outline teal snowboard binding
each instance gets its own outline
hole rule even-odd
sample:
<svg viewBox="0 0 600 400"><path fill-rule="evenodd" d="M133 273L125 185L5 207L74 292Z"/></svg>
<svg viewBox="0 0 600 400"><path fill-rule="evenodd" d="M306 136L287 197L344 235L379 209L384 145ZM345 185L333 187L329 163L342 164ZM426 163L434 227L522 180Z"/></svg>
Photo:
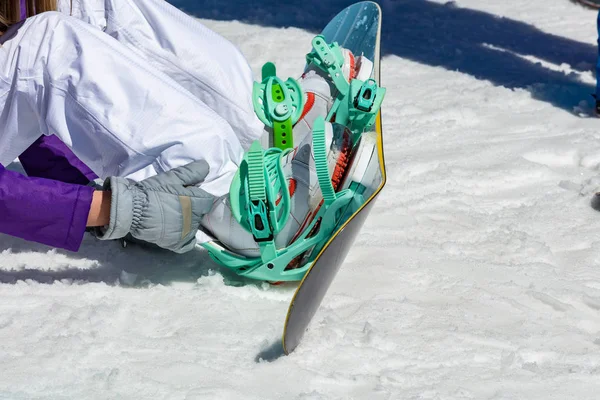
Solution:
<svg viewBox="0 0 600 400"><path fill-rule="evenodd" d="M260 250L260 257L248 257L234 253L213 242L203 244L215 261L233 270L239 275L254 279L273 282L302 280L315 258L349 212L353 212L360 202L362 189L360 184L353 182L346 189L335 192L329 169L325 122L334 119L336 123L344 125L351 131L352 143L357 144L362 134L373 125L385 94L385 89L379 87L373 78L363 81L355 79L348 83L340 71L344 61L340 47L335 43L328 45L320 34L312 40L313 51L307 55L307 62L315 65L332 78L337 94L328 115L315 119L312 131L312 147L317 179L322 195L322 202L314 216L297 237L286 246L277 248L275 237L285 227L290 215L291 195L281 162L294 148L292 127L300 118L304 105L304 95L298 82L291 78L284 81L277 77L275 67L271 62L264 65L262 72L262 82L254 84L253 101L255 111L261 121L272 130L275 148L263 149L258 141L254 143L244 157L230 188L230 205L234 219L253 237Z"/></svg>

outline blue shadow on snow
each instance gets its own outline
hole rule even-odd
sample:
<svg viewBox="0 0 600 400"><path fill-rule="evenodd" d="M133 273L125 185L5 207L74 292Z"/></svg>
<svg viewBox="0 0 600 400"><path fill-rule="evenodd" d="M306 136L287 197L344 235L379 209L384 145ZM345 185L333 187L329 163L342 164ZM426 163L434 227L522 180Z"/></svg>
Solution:
<svg viewBox="0 0 600 400"><path fill-rule="evenodd" d="M421 63L461 72L509 89L528 89L534 98L545 101L570 112L583 100L590 100L590 95L594 90L593 86L581 82L575 74L568 74L550 69L521 57L530 56L555 64L568 64L576 71L593 71L597 53L595 46L544 32L530 24L480 11L459 7L453 2L442 4L424 0L378 0L383 12L382 45L382 55L394 55ZM314 32L319 32L338 11L355 2L344 0L289 0L285 2L274 0L241 0L227 1L205 0L169 0L169 2L190 14L203 18L221 20L234 20L271 27L295 27ZM589 24L595 24L596 14L590 11Z"/></svg>

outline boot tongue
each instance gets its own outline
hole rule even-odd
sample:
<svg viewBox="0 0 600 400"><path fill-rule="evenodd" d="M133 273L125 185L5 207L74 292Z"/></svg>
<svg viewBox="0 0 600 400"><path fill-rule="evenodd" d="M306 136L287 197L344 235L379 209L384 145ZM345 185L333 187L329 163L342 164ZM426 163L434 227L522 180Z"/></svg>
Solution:
<svg viewBox="0 0 600 400"><path fill-rule="evenodd" d="M310 92L315 93L326 94L330 97L334 89L333 82L325 76L324 72L314 66L303 75L303 78L299 82L302 88L305 93Z"/></svg>

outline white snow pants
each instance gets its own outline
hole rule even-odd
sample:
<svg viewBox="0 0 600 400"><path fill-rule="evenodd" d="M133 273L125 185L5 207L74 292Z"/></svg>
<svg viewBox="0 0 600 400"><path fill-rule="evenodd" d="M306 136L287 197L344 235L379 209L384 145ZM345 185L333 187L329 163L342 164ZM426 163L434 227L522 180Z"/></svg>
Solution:
<svg viewBox="0 0 600 400"><path fill-rule="evenodd" d="M6 32L0 51L0 163L6 165L12 161L42 134L55 134L100 177L124 176L139 180L202 158L209 163L211 169L203 188L216 196L227 194L233 176L249 144L260 137L263 127L253 112L251 98L252 74L247 62L234 45L162 0L73 0L59 0L59 11L73 13L73 18L58 12L45 13L28 19Z"/></svg>

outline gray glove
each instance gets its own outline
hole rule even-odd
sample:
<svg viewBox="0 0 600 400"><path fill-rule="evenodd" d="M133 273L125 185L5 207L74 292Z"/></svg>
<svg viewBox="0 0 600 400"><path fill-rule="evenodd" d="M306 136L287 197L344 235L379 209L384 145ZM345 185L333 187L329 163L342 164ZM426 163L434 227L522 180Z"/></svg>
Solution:
<svg viewBox="0 0 600 400"><path fill-rule="evenodd" d="M202 216L211 209L215 197L195 186L204 180L209 171L209 167L206 161L196 161L138 182L119 177L110 177L104 183L104 190L112 190L111 197L110 224L99 231L96 236L102 240L120 239L130 233L135 238L180 253L191 250L196 244L195 235L199 227Z"/></svg>

